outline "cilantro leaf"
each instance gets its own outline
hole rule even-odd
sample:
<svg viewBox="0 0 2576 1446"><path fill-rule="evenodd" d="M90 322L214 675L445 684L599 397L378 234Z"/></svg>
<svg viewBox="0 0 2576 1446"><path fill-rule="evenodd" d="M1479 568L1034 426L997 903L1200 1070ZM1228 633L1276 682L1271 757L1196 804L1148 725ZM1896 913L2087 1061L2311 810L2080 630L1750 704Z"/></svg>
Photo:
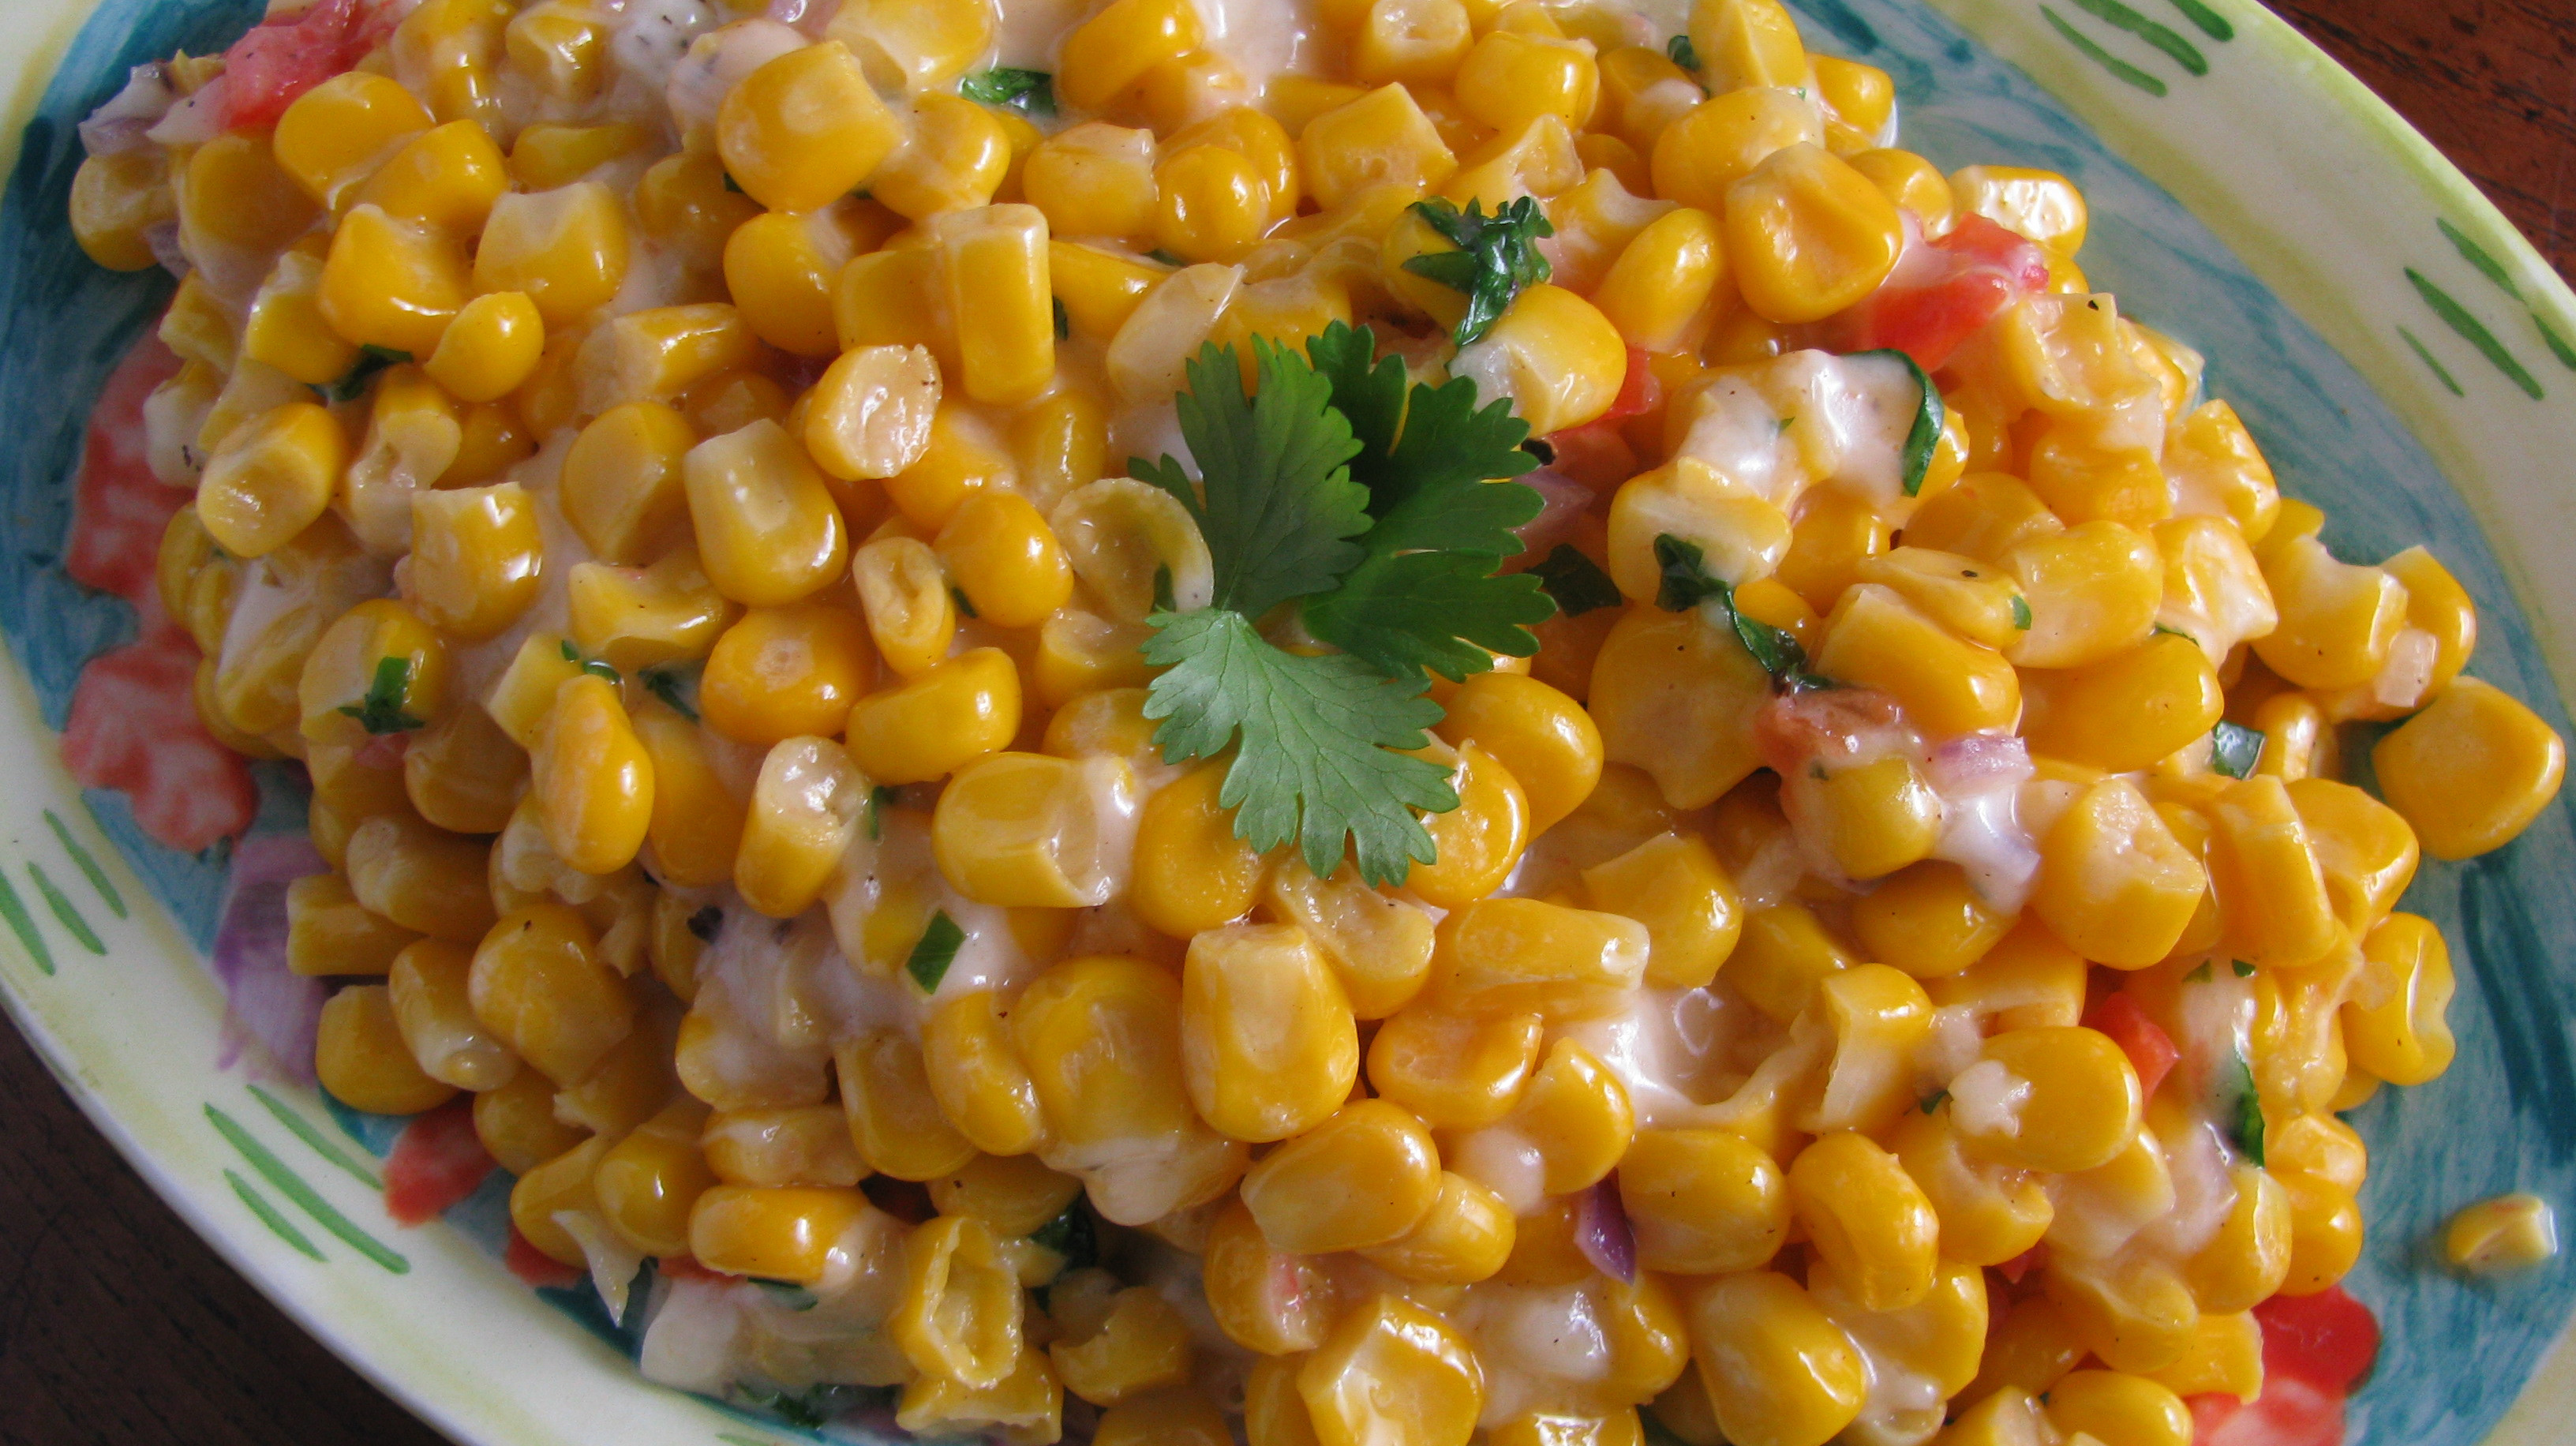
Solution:
<svg viewBox="0 0 2576 1446"><path fill-rule="evenodd" d="M688 663L669 663L646 668L638 676L650 695L659 699L689 722L700 721L696 701L701 665Z"/></svg>
<svg viewBox="0 0 2576 1446"><path fill-rule="evenodd" d="M1541 587L1553 598L1561 614L1571 617L1620 604L1622 597L1607 573L1570 543L1559 543L1544 560L1527 570L1541 579Z"/></svg>
<svg viewBox="0 0 2576 1446"><path fill-rule="evenodd" d="M1031 1243L1048 1250L1063 1258L1065 1270L1079 1269L1096 1264L1098 1260L1097 1231L1090 1212L1082 1198L1078 1197L1063 1212L1027 1236Z"/></svg>
<svg viewBox="0 0 2576 1446"><path fill-rule="evenodd" d="M963 77L957 91L962 98L982 104L1016 109L1028 114L1053 116L1057 109L1053 91L1051 73L1032 69L999 67Z"/></svg>
<svg viewBox="0 0 2576 1446"><path fill-rule="evenodd" d="M1900 455L1900 479L1905 496L1918 496L1945 426L1946 408L1942 395L1921 366L1908 353L1893 348L1852 354L1848 359L1881 358L1899 363L1907 370L1919 393L1918 404Z"/></svg>
<svg viewBox="0 0 2576 1446"><path fill-rule="evenodd" d="M964 931L944 909L934 913L907 959L906 970L925 994L935 994L965 939Z"/></svg>
<svg viewBox="0 0 2576 1446"><path fill-rule="evenodd" d="M810 1288L793 1281L760 1277L748 1277L752 1284L758 1287L775 1303L788 1310L801 1313L816 1309L820 1299Z"/></svg>
<svg viewBox="0 0 2576 1446"><path fill-rule="evenodd" d="M1351 653L1303 657L1266 641L1242 613L1208 607L1187 613L1158 612L1147 620L1156 633L1142 648L1148 663L1167 669L1151 685L1144 716L1163 721L1154 738L1169 763L1215 755L1242 738L1220 793L1220 804L1236 810L1235 834L1264 852L1295 837L1312 872L1329 877L1353 844L1362 876L1372 883L1397 882L1415 861L1432 862L1435 845L1411 809L1446 812L1459 804L1443 768L1394 750L1422 748L1442 709L1420 695L1423 684L1386 678Z"/></svg>
<svg viewBox="0 0 2576 1446"><path fill-rule="evenodd" d="M2017 628L2025 632L2030 630L2033 625L2034 617L2026 596L2017 592L2011 599L2013 619Z"/></svg>
<svg viewBox="0 0 2576 1446"><path fill-rule="evenodd" d="M327 403L335 404L353 401L363 395L376 375L392 366L412 362L412 353L365 343L359 348L357 357L340 377L315 389Z"/></svg>
<svg viewBox="0 0 2576 1446"><path fill-rule="evenodd" d="M1491 667L1494 652L1522 658L1537 651L1537 639L1526 629L1552 616L1557 608L1531 573L1495 575L1493 559L1455 552L1416 551L1393 555L1373 554L1349 575L1337 590L1308 602L1303 615L1311 633L1395 677L1416 679L1427 669L1455 681Z"/></svg>
<svg viewBox="0 0 2576 1446"><path fill-rule="evenodd" d="M2211 764L2215 772L2241 780L2251 776L2259 760L2267 738L2263 732L2222 720L2213 727Z"/></svg>
<svg viewBox="0 0 2576 1446"><path fill-rule="evenodd" d="M1808 659L1801 644L1787 630L1744 613L1735 606L1732 587L1706 571L1703 550L1697 545L1669 533L1657 536L1653 551L1662 573L1656 605L1666 611L1683 611L1711 600L1719 604L1739 642L1782 690L1795 691L1836 687L1832 681L1807 671Z"/></svg>
<svg viewBox="0 0 2576 1446"><path fill-rule="evenodd" d="M2237 1148L2257 1167L2266 1164L2266 1124L2261 1108L2259 1090L2248 1060L2240 1051L2234 1058L2234 1078L2228 1082L2224 1122Z"/></svg>
<svg viewBox="0 0 2576 1446"><path fill-rule="evenodd" d="M1688 34L1674 34L1667 42L1666 53L1675 65L1686 71L1697 72L1701 67L1692 39Z"/></svg>
<svg viewBox="0 0 2576 1446"><path fill-rule="evenodd" d="M1535 198L1526 196L1504 203L1490 217L1482 213L1481 202L1472 199L1463 214L1448 199L1436 197L1415 203L1412 209L1458 250L1417 255L1404 261L1404 269L1461 292L1469 298L1467 309L1451 333L1461 348L1481 339L1524 288L1550 279L1552 266L1534 243L1554 233L1552 225Z"/></svg>
<svg viewBox="0 0 2576 1446"><path fill-rule="evenodd" d="M404 711L412 673L412 660L405 656L387 656L379 659L368 689L360 703L342 706L336 711L358 721L370 735L380 735L415 730L425 726L425 721Z"/></svg>
<svg viewBox="0 0 2576 1446"><path fill-rule="evenodd" d="M2257 971L2257 966L2245 960L2240 959L2231 961L2231 971L2236 977L2244 978L2252 977Z"/></svg>
<svg viewBox="0 0 2576 1446"><path fill-rule="evenodd" d="M1234 352L1209 344L1185 366L1189 389L1176 399L1179 426L1203 477L1205 500L1176 460L1168 456L1153 464L1130 458L1130 474L1173 495L1193 517L1210 552L1214 573L1213 607L1257 618L1282 601L1329 589L1365 555L1356 537L1370 528L1366 490L1351 480L1347 464L1360 447L1346 418L1330 406L1330 383L1269 339L1255 336L1258 391L1247 400Z"/></svg>
<svg viewBox="0 0 2576 1446"><path fill-rule="evenodd" d="M2206 960L2185 974L2184 981L2190 983L2208 983L2213 979L2212 966L2213 961Z"/></svg>

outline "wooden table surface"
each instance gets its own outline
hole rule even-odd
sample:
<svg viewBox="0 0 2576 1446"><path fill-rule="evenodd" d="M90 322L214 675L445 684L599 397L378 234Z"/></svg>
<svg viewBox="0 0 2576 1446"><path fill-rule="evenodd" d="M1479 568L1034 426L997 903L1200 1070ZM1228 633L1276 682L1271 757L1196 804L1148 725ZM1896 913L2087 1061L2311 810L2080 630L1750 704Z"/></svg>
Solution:
<svg viewBox="0 0 2576 1446"><path fill-rule="evenodd" d="M0 1442L50 1446L96 1441L136 1446L431 1446L443 1439L394 1405L270 1306L162 1205L90 1126L14 1032L0 1027L0 1360ZM2273 0L2273 6L2355 72L2463 167L2565 274L2576 275L2576 0Z"/></svg>

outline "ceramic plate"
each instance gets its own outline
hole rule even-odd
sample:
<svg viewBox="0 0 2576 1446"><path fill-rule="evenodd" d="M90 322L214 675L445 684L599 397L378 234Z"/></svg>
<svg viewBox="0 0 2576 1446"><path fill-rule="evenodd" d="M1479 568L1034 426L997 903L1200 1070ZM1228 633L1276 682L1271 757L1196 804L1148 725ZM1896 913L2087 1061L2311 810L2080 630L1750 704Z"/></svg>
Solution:
<svg viewBox="0 0 2576 1446"><path fill-rule="evenodd" d="M80 145L72 127L143 59L218 49L260 13L255 0L4 0L22 69L6 87L17 152L0 214L0 508L0 638L0 998L90 1116L189 1223L313 1333L442 1430L476 1446L786 1442L812 1435L641 1383L630 1362L634 1341L585 1288L528 1287L503 1260L507 1179L442 1175L441 1128L353 1114L318 1094L308 1068L320 990L282 968L284 882L321 866L304 839L300 777L281 764L243 768L180 733L193 657L150 602L152 552L176 494L141 480L130 440L83 435L92 404L169 294L165 275L112 275L85 262L62 216ZM2372 559L2424 541L2476 595L2485 624L2474 671L2533 703L2562 733L2576 665L2576 515L2561 494L2576 436L2576 299L2470 184L2341 69L2247 0L1791 0L1812 46L1872 62L1897 80L1907 143L1945 168L1978 161L2042 165L2074 176L2094 206L2085 270L2134 314L2207 353L2210 390L2237 405L2291 493L2324 506L2336 550ZM2517 844L2462 866L2427 863L2404 905L2439 921L2461 966L2457 1066L2432 1086L2382 1093L2352 1117L2371 1147L2369 1247L2347 1285L2383 1319L2387 1345L2349 1407L2352 1446L2556 1445L2576 1415L2576 1354L2563 1341L2576 1287L2569 1260L2493 1284L2469 1284L2437 1267L2434 1235L2460 1204L2515 1188L2575 1209L2576 798L2561 798ZM126 781L132 793L83 788L65 762L67 741L85 777ZM247 836L190 852L154 840L198 844L247 817ZM149 387L148 357L111 384Z"/></svg>

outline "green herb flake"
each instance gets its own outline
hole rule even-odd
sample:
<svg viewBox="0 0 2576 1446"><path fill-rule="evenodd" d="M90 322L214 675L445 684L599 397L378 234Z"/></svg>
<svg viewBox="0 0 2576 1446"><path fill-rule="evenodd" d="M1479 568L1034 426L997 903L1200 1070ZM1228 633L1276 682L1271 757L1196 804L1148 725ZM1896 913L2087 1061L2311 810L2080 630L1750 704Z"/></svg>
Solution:
<svg viewBox="0 0 2576 1446"><path fill-rule="evenodd" d="M964 930L943 910L935 912L907 959L906 970L925 994L935 994L965 939Z"/></svg>
<svg viewBox="0 0 2576 1446"><path fill-rule="evenodd" d="M415 358L409 352L368 344L360 347L356 358L340 377L315 389L327 403L338 404L354 401L364 395L373 379L381 372L395 365L409 363Z"/></svg>
<svg viewBox="0 0 2576 1446"><path fill-rule="evenodd" d="M1905 368L1918 389L1918 402L1901 452L1900 477L1904 494L1910 497L1918 495L1940 442L1945 423L1946 410L1942 395L1927 373L1909 354L1893 348L1854 354L1853 358L1874 357L1895 360Z"/></svg>
<svg viewBox="0 0 2576 1446"><path fill-rule="evenodd" d="M1949 1090L1943 1088L1924 1098L1920 1106L1921 1112L1927 1115L1934 1113L1949 1097Z"/></svg>
<svg viewBox="0 0 2576 1446"><path fill-rule="evenodd" d="M865 824L870 841L882 841L883 817L886 811L898 805L900 796L898 788L887 785L878 785L871 790L866 807Z"/></svg>
<svg viewBox="0 0 2576 1446"><path fill-rule="evenodd" d="M1833 681L1808 672L1805 650L1787 630L1745 614L1734 606L1732 587L1706 571L1703 551L1698 545L1671 534L1658 535L1653 551L1662 573L1656 605L1667 611L1684 611L1710 601L1721 606L1737 639L1780 689L1794 691L1835 687Z"/></svg>
<svg viewBox="0 0 2576 1446"><path fill-rule="evenodd" d="M2012 618L2017 629L2027 632L2033 625L2033 614L2027 597L2017 592L2011 598Z"/></svg>
<svg viewBox="0 0 2576 1446"><path fill-rule="evenodd" d="M645 669L639 676L647 691L689 722L699 722L700 716L696 703L701 666L694 664L665 664Z"/></svg>
<svg viewBox="0 0 2576 1446"><path fill-rule="evenodd" d="M1183 267L1187 264L1178 256L1158 246L1144 253L1146 258L1165 266L1177 269Z"/></svg>
<svg viewBox="0 0 2576 1446"><path fill-rule="evenodd" d="M801 1313L814 1310L820 1300L810 1288L792 1281L749 1276L752 1284L760 1288L772 1302L788 1310Z"/></svg>
<svg viewBox="0 0 2576 1446"><path fill-rule="evenodd" d="M962 587L952 584L949 590L955 607L958 613L967 619L976 619L980 616Z"/></svg>
<svg viewBox="0 0 2576 1446"><path fill-rule="evenodd" d="M1527 570L1540 578L1542 589L1554 600L1561 615L1571 617L1618 605L1623 600L1613 581L1603 569L1570 543L1559 543L1544 560Z"/></svg>
<svg viewBox="0 0 2576 1446"><path fill-rule="evenodd" d="M2222 720L2213 728L2211 766L2217 772L2236 779L2245 779L2252 775L2264 748L2266 735L2260 731Z"/></svg>
<svg viewBox="0 0 2576 1446"><path fill-rule="evenodd" d="M2184 975L2184 981L2188 983L2208 983L2213 979L2212 963L2206 960Z"/></svg>
<svg viewBox="0 0 2576 1446"><path fill-rule="evenodd" d="M1697 73L1702 67L1691 38L1686 34L1674 34L1668 41L1665 52L1675 65L1686 71Z"/></svg>
<svg viewBox="0 0 2576 1446"><path fill-rule="evenodd" d="M1553 268L1535 244L1554 230L1535 198L1524 196L1502 204L1491 216L1484 214L1479 200L1471 199L1464 213L1446 199L1436 197L1415 203L1412 209L1456 249L1413 256L1403 263L1404 269L1459 291L1470 299L1465 312L1452 330L1454 342L1463 348L1482 338L1524 288L1549 280Z"/></svg>
<svg viewBox="0 0 2576 1446"><path fill-rule="evenodd" d="M2257 967L2249 961L2238 959L2231 962L2232 973L2238 978L2250 978L2257 972Z"/></svg>
<svg viewBox="0 0 2576 1446"><path fill-rule="evenodd" d="M959 84L958 93L964 98L981 104L1018 110L1024 114L1051 117L1057 112L1051 73L1030 69L998 67L964 77Z"/></svg>
<svg viewBox="0 0 2576 1446"><path fill-rule="evenodd" d="M342 705L337 711L341 714L356 719L370 735L382 735L419 729L425 726L425 721L404 711L413 669L412 659L404 656L387 656L379 659L369 687L360 704Z"/></svg>
<svg viewBox="0 0 2576 1446"><path fill-rule="evenodd" d="M560 641L560 652L563 659L578 665L582 660L580 652L572 641L566 639Z"/></svg>
<svg viewBox="0 0 2576 1446"><path fill-rule="evenodd" d="M1060 341L1069 339L1071 331L1069 315L1061 297L1051 297L1053 323L1055 336Z"/></svg>
<svg viewBox="0 0 2576 1446"><path fill-rule="evenodd" d="M2238 1150L2253 1164L2260 1167L2266 1164L2266 1124L2262 1113L2259 1090L2249 1062L2240 1052L2234 1059L2235 1069L2228 1102L2227 1125Z"/></svg>
<svg viewBox="0 0 2576 1446"><path fill-rule="evenodd" d="M1030 1242L1054 1253L1064 1260L1063 1270L1080 1269L1097 1263L1099 1257L1097 1229L1083 1200L1078 1197L1065 1211L1029 1235Z"/></svg>
<svg viewBox="0 0 2576 1446"><path fill-rule="evenodd" d="M622 676L617 668L603 660L589 659L581 663L581 671L592 676L600 678L614 685L622 682Z"/></svg>

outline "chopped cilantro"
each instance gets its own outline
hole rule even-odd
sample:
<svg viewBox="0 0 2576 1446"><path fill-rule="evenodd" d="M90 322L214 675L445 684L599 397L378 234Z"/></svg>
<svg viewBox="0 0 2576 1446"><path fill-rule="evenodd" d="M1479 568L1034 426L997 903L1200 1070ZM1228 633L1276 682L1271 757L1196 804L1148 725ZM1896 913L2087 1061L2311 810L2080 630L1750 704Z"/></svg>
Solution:
<svg viewBox="0 0 2576 1446"><path fill-rule="evenodd" d="M589 659L582 662L581 671L614 684L622 682L622 676L617 668L603 660Z"/></svg>
<svg viewBox="0 0 2576 1446"><path fill-rule="evenodd" d="M1808 671L1804 648L1788 630L1747 615L1734 606L1732 587L1706 571L1703 551L1698 545L1667 533L1657 536L1653 551L1662 571L1656 606L1668 611L1684 611L1712 600L1721 606L1738 641L1783 691L1798 691L1836 686L1831 681Z"/></svg>
<svg viewBox="0 0 2576 1446"><path fill-rule="evenodd" d="M1541 587L1553 599L1562 615L1570 617L1620 604L1621 595L1607 573L1571 544L1559 544L1544 560L1527 570L1541 579Z"/></svg>
<svg viewBox="0 0 2576 1446"><path fill-rule="evenodd" d="M811 1289L792 1281L749 1276L752 1284L758 1287L775 1303L786 1309L800 1313L813 1310L819 1303L819 1299Z"/></svg>
<svg viewBox="0 0 2576 1446"><path fill-rule="evenodd" d="M1026 114L1053 116L1057 108L1052 86L1052 73L1031 69L999 67L964 77L959 84L959 93L963 98L987 105L1017 109Z"/></svg>
<svg viewBox="0 0 2576 1446"><path fill-rule="evenodd" d="M1484 214L1479 200L1471 199L1463 214L1451 201L1437 197L1415 203L1412 209L1457 250L1416 255L1403 262L1404 269L1461 292L1469 298L1467 309L1452 333L1461 348L1481 339L1525 287L1549 280L1552 266L1534 243L1553 234L1553 227L1535 198L1525 196L1502 204L1490 217Z"/></svg>
<svg viewBox="0 0 2576 1446"><path fill-rule="evenodd" d="M562 639L559 644L560 656L566 661L573 662L577 664L581 662L581 654L573 642L568 639Z"/></svg>
<svg viewBox="0 0 2576 1446"><path fill-rule="evenodd" d="M2257 971L2256 966L2248 961L2239 959L2231 961L2231 969L2235 976L2241 978L2252 977Z"/></svg>
<svg viewBox="0 0 2576 1446"><path fill-rule="evenodd" d="M1078 1196L1065 1211L1029 1235L1030 1242L1063 1257L1065 1270L1081 1269L1098 1261L1097 1230L1083 1200Z"/></svg>
<svg viewBox="0 0 2576 1446"><path fill-rule="evenodd" d="M1164 249L1158 247L1145 252L1146 258L1172 268L1180 268L1187 265L1181 258Z"/></svg>
<svg viewBox="0 0 2576 1446"><path fill-rule="evenodd" d="M639 676L647 691L690 722L700 721L696 701L701 664L670 663L644 669Z"/></svg>
<svg viewBox="0 0 2576 1446"><path fill-rule="evenodd" d="M2222 720L2213 728L2211 765L2215 771L2233 778L2243 779L2251 776L2260 758L2266 739L2264 732Z"/></svg>
<svg viewBox="0 0 2576 1446"><path fill-rule="evenodd" d="M1058 340L1069 339L1071 330L1068 312L1060 297L1051 297L1052 312L1054 331Z"/></svg>
<svg viewBox="0 0 2576 1446"><path fill-rule="evenodd" d="M2188 641L2192 641L2191 635L2184 631L2161 623L2155 623L2151 630L2151 635L2169 635L2183 638Z"/></svg>
<svg viewBox="0 0 2576 1446"><path fill-rule="evenodd" d="M870 841L882 840L883 814L886 809L896 806L899 798L899 790L893 786L879 785L872 789L866 805L865 824Z"/></svg>
<svg viewBox="0 0 2576 1446"><path fill-rule="evenodd" d="M2249 1061L2240 1053L2234 1057L2234 1077L2229 1083L2225 1123L2238 1150L2258 1167L2266 1164L2266 1127L2261 1108L2259 1092Z"/></svg>
<svg viewBox="0 0 2576 1446"><path fill-rule="evenodd" d="M340 377L315 389L326 402L335 404L353 401L363 395L376 375L392 366L411 362L414 358L409 352L368 344L360 347L356 358Z"/></svg>
<svg viewBox="0 0 2576 1446"><path fill-rule="evenodd" d="M2184 981L2190 983L2206 983L2211 981L2213 977L2212 962L2206 960L2185 974Z"/></svg>
<svg viewBox="0 0 2576 1446"><path fill-rule="evenodd" d="M964 931L943 909L935 912L907 959L906 970L926 994L936 993L965 939Z"/></svg>
<svg viewBox="0 0 2576 1446"><path fill-rule="evenodd" d="M407 656L387 656L379 659L368 689L360 703L341 706L337 711L358 721L370 735L381 735L418 729L425 726L424 720L403 711L410 685L413 663Z"/></svg>
<svg viewBox="0 0 2576 1446"><path fill-rule="evenodd" d="M1666 52L1675 65L1684 70L1696 73L1702 68L1691 38L1686 34L1675 34L1667 41Z"/></svg>
<svg viewBox="0 0 2576 1446"><path fill-rule="evenodd" d="M1883 357L1895 360L1905 367L1919 390L1919 400L1901 454L1900 478L1905 496L1918 495L1940 441L1945 421L1945 405L1940 392L1920 365L1908 353L1893 348L1854 354L1858 357Z"/></svg>
<svg viewBox="0 0 2576 1446"><path fill-rule="evenodd" d="M959 614L969 619L976 619L980 616L962 587L952 584L949 590L955 607Z"/></svg>
<svg viewBox="0 0 2576 1446"><path fill-rule="evenodd" d="M1934 1113L1942 1103L1949 1099L1949 1092L1945 1087L1924 1098L1920 1105L1921 1112L1927 1115Z"/></svg>
<svg viewBox="0 0 2576 1446"><path fill-rule="evenodd" d="M1130 459L1131 474L1170 493L1192 515L1210 552L1215 586L1211 605L1185 614L1158 608L1143 655L1159 668L1146 709L1167 762L1236 750L1219 801L1236 812L1235 833L1264 851L1296 838L1310 869L1328 876L1354 846L1363 877L1393 883L1436 853L1414 810L1446 812L1458 803L1441 767L1403 752L1423 747L1441 709L1421 696L1430 671L1458 679L1491 666L1490 651L1526 655L1536 647L1525 628L1555 611L1537 576L1496 576L1500 561L1520 548L1512 533L1544 505L1532 490L1507 480L1535 464L1518 446L1527 431L1503 403L1477 409L1472 381L1409 387L1400 362L1372 363L1374 339L1339 324L1311 342L1307 358L1258 336L1251 341L1258 385L1246 398L1235 352L1210 345L1186 366L1189 388L1176 399L1177 420L1203 475L1195 482L1175 459ZM1256 623L1289 601L1300 601L1308 632L1343 651L1317 656L1292 653L1265 639Z"/></svg>
<svg viewBox="0 0 2576 1446"><path fill-rule="evenodd" d="M691 914L686 922L687 931L702 942L712 942L720 931L723 918L723 909L716 905L708 905Z"/></svg>
<svg viewBox="0 0 2576 1446"><path fill-rule="evenodd" d="M2016 592L2011 600L2013 621L2018 629L2026 632L2032 628L2034 618L2026 596Z"/></svg>
<svg viewBox="0 0 2576 1446"><path fill-rule="evenodd" d="M743 194L743 189L731 175L729 169L721 172L723 187L728 193Z"/></svg>

